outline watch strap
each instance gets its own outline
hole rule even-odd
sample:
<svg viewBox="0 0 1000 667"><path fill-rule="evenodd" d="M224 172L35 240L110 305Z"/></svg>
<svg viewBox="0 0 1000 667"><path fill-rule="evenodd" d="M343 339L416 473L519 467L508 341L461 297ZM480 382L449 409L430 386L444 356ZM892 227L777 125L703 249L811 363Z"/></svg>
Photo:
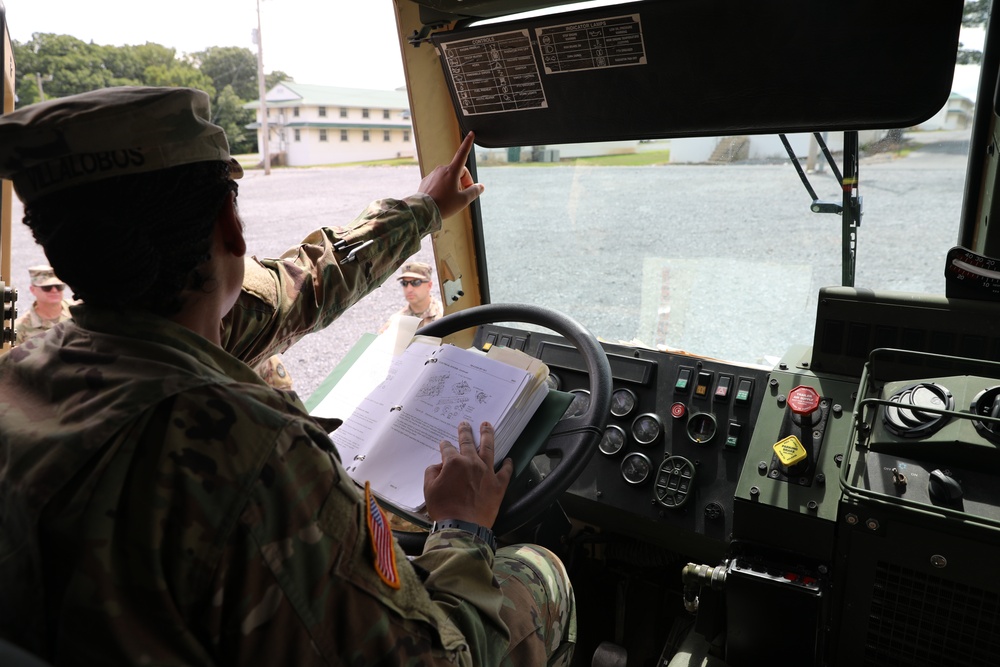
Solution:
<svg viewBox="0 0 1000 667"><path fill-rule="evenodd" d="M455 519L446 519L448 520L435 521L432 526L430 533L434 533L443 530L448 530L452 529L467 532L477 536L485 542L495 554L497 547L496 540L491 529L476 523Z"/></svg>

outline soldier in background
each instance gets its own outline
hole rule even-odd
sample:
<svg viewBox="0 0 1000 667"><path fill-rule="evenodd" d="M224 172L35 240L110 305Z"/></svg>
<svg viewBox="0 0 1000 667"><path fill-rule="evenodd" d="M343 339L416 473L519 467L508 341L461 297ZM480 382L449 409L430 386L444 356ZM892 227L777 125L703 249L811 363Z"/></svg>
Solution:
<svg viewBox="0 0 1000 667"><path fill-rule="evenodd" d="M72 318L69 308L71 303L64 299L65 284L56 275L52 267L45 265L38 265L29 268L30 284L30 292L35 300L28 310L15 321L16 338L15 344L20 345L32 338L44 333L59 323Z"/></svg>
<svg viewBox="0 0 1000 667"><path fill-rule="evenodd" d="M431 278L431 265L420 262L410 262L403 265L398 280L403 290L403 294L407 304L379 329L379 333L386 330L393 319L402 315L420 318L418 329L438 319L443 316L443 307L439 299L431 292L433 285Z"/></svg>

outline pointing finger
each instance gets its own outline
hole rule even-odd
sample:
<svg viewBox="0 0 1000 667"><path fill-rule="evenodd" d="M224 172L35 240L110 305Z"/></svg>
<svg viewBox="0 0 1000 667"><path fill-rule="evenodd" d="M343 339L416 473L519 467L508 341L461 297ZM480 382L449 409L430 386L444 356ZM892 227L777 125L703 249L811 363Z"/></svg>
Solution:
<svg viewBox="0 0 1000 667"><path fill-rule="evenodd" d="M453 159L450 166L455 170L462 168L466 163L471 152L475 137L474 132L470 132L465 138L460 146Z"/></svg>

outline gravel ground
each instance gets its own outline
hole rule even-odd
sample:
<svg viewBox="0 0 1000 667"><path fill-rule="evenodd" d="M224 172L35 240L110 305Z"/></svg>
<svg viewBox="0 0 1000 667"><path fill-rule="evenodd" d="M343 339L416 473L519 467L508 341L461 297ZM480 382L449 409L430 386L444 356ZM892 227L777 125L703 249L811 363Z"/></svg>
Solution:
<svg viewBox="0 0 1000 667"><path fill-rule="evenodd" d="M664 167L479 168L479 177L488 187L482 200L492 300L532 303L558 308L609 340L638 338L714 356L751 361L754 353L781 354L787 342L810 343L818 286L840 282L839 217L809 214L807 194L788 163L777 165L675 165ZM956 238L969 133L922 133L906 159L887 154L861 163L861 188L866 213L859 234L857 286L943 294L943 257ZM250 254L275 257L319 226L348 224L372 199L410 195L420 181L417 167L345 167L248 171L239 188ZM406 302L392 280L362 300L326 330L306 337L283 355L298 392L306 399L363 333L373 332ZM663 295L650 292L643 266L699 278L704 284L676 282L671 304L683 307L688 294L700 296L688 309L674 307L666 340L661 341L653 319L644 316L644 299L656 307ZM21 223L22 209L15 201L12 270L15 286L21 289L21 310L29 305L26 267L46 260ZM766 302L737 297L747 269L772 268L772 287L765 287ZM811 176L820 198L837 200L839 187L829 174ZM414 259L433 263L429 238ZM723 259L722 245L739 252ZM633 205L629 211L621 209L622 196Z"/></svg>

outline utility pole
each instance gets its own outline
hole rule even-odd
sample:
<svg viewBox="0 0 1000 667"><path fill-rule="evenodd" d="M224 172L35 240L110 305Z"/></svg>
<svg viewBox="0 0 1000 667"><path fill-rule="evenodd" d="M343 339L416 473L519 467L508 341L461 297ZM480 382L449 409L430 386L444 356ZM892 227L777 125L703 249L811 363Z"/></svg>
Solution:
<svg viewBox="0 0 1000 667"><path fill-rule="evenodd" d="M270 175L270 167L268 112L266 101L266 83L264 73L260 10L260 0L256 0L258 25L254 33L254 40L257 46L258 85L259 90L261 121L261 150L263 157L264 175Z"/></svg>

